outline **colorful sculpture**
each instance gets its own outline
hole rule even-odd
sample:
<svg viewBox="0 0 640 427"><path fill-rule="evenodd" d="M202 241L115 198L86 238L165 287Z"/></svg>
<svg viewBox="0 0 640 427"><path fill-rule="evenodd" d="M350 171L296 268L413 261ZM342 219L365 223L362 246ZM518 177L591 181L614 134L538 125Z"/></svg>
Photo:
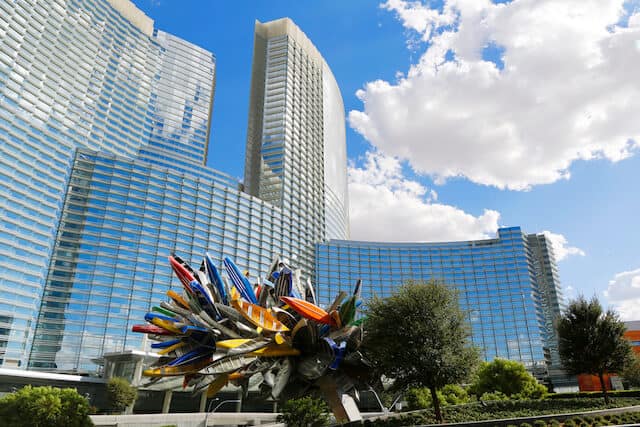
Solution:
<svg viewBox="0 0 640 427"><path fill-rule="evenodd" d="M369 366L359 350L363 335L361 320L356 320L356 309L359 304L360 280L351 296L341 292L326 310L317 306L311 282L302 283L299 274L280 260L274 261L264 279L254 286L229 257L222 262L232 285L220 274L207 253L199 269L195 270L177 256L169 256L171 267L183 285L184 292L167 291L168 300L144 316L148 324L134 326L133 331L147 334L161 358L142 373L156 381L166 377L184 376L183 387L193 386L194 392L205 392L211 398L229 382L241 387L246 395L250 386L257 387L273 399L280 399L286 389L291 397L316 386L322 392L338 421L354 421L361 418L351 395L358 397L356 386L369 372Z"/></svg>

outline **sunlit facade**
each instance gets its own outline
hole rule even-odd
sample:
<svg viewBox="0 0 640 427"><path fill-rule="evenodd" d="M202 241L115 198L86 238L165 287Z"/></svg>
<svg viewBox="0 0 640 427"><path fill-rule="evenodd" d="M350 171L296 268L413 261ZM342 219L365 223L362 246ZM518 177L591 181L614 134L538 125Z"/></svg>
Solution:
<svg viewBox="0 0 640 427"><path fill-rule="evenodd" d="M328 306L340 291L351 292L357 280L362 279L362 294L364 301L373 296L388 297L403 283L409 280L425 281L435 279L452 286L458 290L460 307L468 311L473 343L481 349L485 359L490 360L499 357L523 362L531 371L542 377L559 367L557 355L557 341L552 327L561 298L553 254L544 235L525 235L519 227L500 228L495 239L440 243L389 243L346 241L335 240L317 245L316 278L319 300Z"/></svg>
<svg viewBox="0 0 640 427"><path fill-rule="evenodd" d="M0 193L0 367L24 367L29 354L65 198L69 185L76 149L85 148L185 170L204 164L207 148L210 115L214 86L215 58L210 52L153 28L153 22L126 0L51 1L28 0L21 2L0 2ZM228 180L221 173L221 181Z"/></svg>
<svg viewBox="0 0 640 427"><path fill-rule="evenodd" d="M299 215L298 226L292 232L291 241L299 240L297 234L305 233L311 241L317 242L333 238L344 239L349 237L347 198L345 121L343 101L333 74L316 48L303 32L288 17L266 23L256 22L255 29L253 62L244 184L248 193ZM313 248L300 247L302 259L313 262Z"/></svg>
<svg viewBox="0 0 640 427"><path fill-rule="evenodd" d="M215 261L228 255L250 272L251 277L257 277L276 255L293 256L290 247L282 236L282 230L291 226L290 219L276 208L233 187L222 185L207 173L197 174L182 173L145 164L135 160L80 150L76 156L43 297L29 363L30 369L70 372L94 372L97 368L94 361L104 353L141 348L143 335L131 332L132 325L139 323L152 306L165 299L167 290L182 287L168 266L167 256L174 252L197 265L207 250Z"/></svg>

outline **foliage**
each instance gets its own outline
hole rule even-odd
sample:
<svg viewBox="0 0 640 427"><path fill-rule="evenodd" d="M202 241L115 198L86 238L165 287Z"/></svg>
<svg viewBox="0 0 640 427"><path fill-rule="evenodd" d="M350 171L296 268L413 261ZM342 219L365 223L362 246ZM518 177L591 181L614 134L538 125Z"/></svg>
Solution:
<svg viewBox="0 0 640 427"><path fill-rule="evenodd" d="M483 362L477 373L477 377L471 387L471 391L478 396L488 393L498 392L503 394L510 398L516 399L543 398L547 393L547 389L534 378L526 369L522 363L515 361L497 358L490 362Z"/></svg>
<svg viewBox="0 0 640 427"><path fill-rule="evenodd" d="M625 367L621 373L623 380L631 386L634 387L640 387L640 354L634 354L630 359Z"/></svg>
<svg viewBox="0 0 640 427"><path fill-rule="evenodd" d="M134 402L137 396L137 391L135 387L131 386L127 380L123 378L115 377L109 380L107 386L107 397L110 407L114 412L121 413Z"/></svg>
<svg viewBox="0 0 640 427"><path fill-rule="evenodd" d="M603 397L602 392L598 391L592 392L554 393L547 395L547 398L554 399L562 399L587 398L599 398ZM615 390L607 392L609 397L640 397L640 390Z"/></svg>
<svg viewBox="0 0 640 427"><path fill-rule="evenodd" d="M468 403L470 400L466 390L462 387L458 385L449 384L437 391L438 398L443 406L458 405ZM431 394L428 388L424 387L420 388L411 388L405 395L408 405L410 409L425 409L433 407L433 404Z"/></svg>
<svg viewBox="0 0 640 427"><path fill-rule="evenodd" d="M631 355L631 347L629 341L624 338L625 326L614 311L610 310L604 312L598 300L594 296L589 302L582 296L571 302L568 307L560 318L557 327L559 339L559 353L563 365L569 373L574 374L588 373L599 376L605 401L608 401L603 378L605 372L616 372L622 370Z"/></svg>
<svg viewBox="0 0 640 427"><path fill-rule="evenodd" d="M485 401L496 401L509 400L509 397L503 393L499 391L495 391L497 392L488 392L484 393L481 395L479 400L484 402Z"/></svg>
<svg viewBox="0 0 640 427"><path fill-rule="evenodd" d="M534 417L545 415L582 412L611 408L612 406L619 407L631 406L640 404L640 399L619 398L614 400L612 405L607 405L602 398L599 399L517 400L496 401L484 402L484 406L479 404L443 408L443 412L448 422L457 423L475 421L503 419L526 417ZM390 418L384 423L376 421L370 424L375 425L412 425L433 424L436 420L432 409L421 411L417 411L405 414L402 423L398 423L396 418ZM626 413L629 423L640 421L640 413ZM558 416L558 420L562 421L564 417ZM554 425L551 419L548 424ZM631 417L638 417L637 421Z"/></svg>
<svg viewBox="0 0 640 427"><path fill-rule="evenodd" d="M459 308L456 292L442 283L430 281L427 283L409 282L400 288L397 293L386 299L373 298L368 304L365 339L363 345L363 350L379 373L395 380L394 386L397 390L412 387L428 387L433 397L436 415L440 421L440 405L436 391L448 384L463 382L468 379L479 360L479 351L470 344L470 331L466 322L467 314Z"/></svg>
<svg viewBox="0 0 640 427"><path fill-rule="evenodd" d="M77 427L94 426L89 417L89 402L74 389L64 389L49 387L33 387L28 385L23 388L0 399L0 418L3 426L8 427L28 426L33 427Z"/></svg>
<svg viewBox="0 0 640 427"><path fill-rule="evenodd" d="M318 427L327 425L329 421L328 408L323 400L310 397L305 397L301 398L288 400L283 406L281 415L277 417L277 422L282 422L289 427Z"/></svg>

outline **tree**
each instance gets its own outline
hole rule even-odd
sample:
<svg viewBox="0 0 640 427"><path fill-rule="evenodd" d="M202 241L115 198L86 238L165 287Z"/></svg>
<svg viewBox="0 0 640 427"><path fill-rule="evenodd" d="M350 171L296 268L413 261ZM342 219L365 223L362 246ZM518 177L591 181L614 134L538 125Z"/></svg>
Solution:
<svg viewBox="0 0 640 427"><path fill-rule="evenodd" d="M621 371L631 355L631 347L628 341L624 337L625 328L624 323L620 321L618 315L612 310L604 311L595 296L589 302L581 295L577 300L571 302L559 320L557 327L559 339L559 353L564 368L570 373L576 375L585 373L599 376L605 402L609 404L609 399L604 381L604 373Z"/></svg>
<svg viewBox="0 0 640 427"><path fill-rule="evenodd" d="M488 393L499 392L510 398L515 398L519 399L524 398L542 398L547 392L546 387L538 382L526 369L522 363L505 359L497 358L490 362L484 362L481 366L477 373L477 377L471 387L472 392L478 396Z"/></svg>
<svg viewBox="0 0 640 427"><path fill-rule="evenodd" d="M137 391L135 387L131 386L127 380L123 378L115 377L109 380L107 386L107 397L111 408L114 412L121 413L134 402L137 396Z"/></svg>
<svg viewBox="0 0 640 427"><path fill-rule="evenodd" d="M74 389L64 389L49 387L33 387L27 384L24 388L0 398L0 419L5 427L29 426L34 427L81 427L94 426L89 416L89 402Z"/></svg>
<svg viewBox="0 0 640 427"><path fill-rule="evenodd" d="M622 378L632 387L640 387L640 354L634 354L633 356L627 364L621 374Z"/></svg>
<svg viewBox="0 0 640 427"><path fill-rule="evenodd" d="M329 423L328 408L324 401L320 399L309 397L305 397L298 399L293 399L289 400L283 405L281 414L277 418L277 422L282 422L289 427L320 427L325 426Z"/></svg>
<svg viewBox="0 0 640 427"><path fill-rule="evenodd" d="M401 389L412 387L427 387L431 394L436 418L442 423L440 403L437 393L444 385L463 382L469 377L479 360L479 350L470 344L470 330L466 322L467 315L458 305L457 292L443 284L435 281L424 283L410 281L400 288L397 293L386 299L373 298L368 304L363 350L379 373L394 379L394 388Z"/></svg>

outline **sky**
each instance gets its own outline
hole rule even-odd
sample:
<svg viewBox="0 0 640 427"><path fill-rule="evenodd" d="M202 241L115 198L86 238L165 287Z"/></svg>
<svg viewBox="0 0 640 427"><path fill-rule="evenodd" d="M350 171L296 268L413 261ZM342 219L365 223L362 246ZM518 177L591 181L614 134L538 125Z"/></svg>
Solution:
<svg viewBox="0 0 640 427"><path fill-rule="evenodd" d="M288 16L307 34L328 63L340 87L346 111L351 234L353 240L394 241L451 241L494 237L498 226L519 226L527 233L546 233L554 245L563 290L566 298L597 296L605 307L615 308L624 320L640 320L640 0L520 0L493 2L486 0L449 0L421 1L323 0L219 1L133 0L155 22L155 26L215 53L217 63L216 88L207 165L240 178L243 174L254 24Z"/></svg>

